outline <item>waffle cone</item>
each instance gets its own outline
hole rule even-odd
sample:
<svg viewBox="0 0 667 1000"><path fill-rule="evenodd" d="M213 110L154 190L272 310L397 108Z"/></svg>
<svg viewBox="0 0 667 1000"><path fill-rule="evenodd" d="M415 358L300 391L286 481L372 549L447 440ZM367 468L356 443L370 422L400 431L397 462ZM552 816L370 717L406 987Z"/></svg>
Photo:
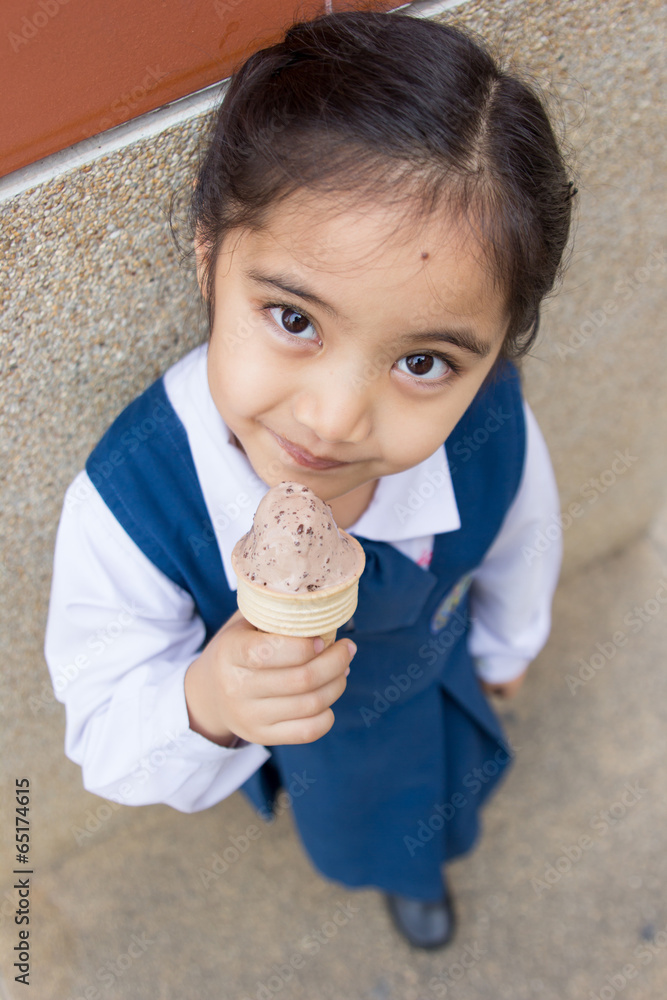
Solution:
<svg viewBox="0 0 667 1000"><path fill-rule="evenodd" d="M335 585L314 591L293 594L281 592L248 580L243 573L238 571L234 553L232 557L232 564L237 577L237 598L239 610L250 623L262 631L275 634L309 637L322 636L327 647L335 641L337 628L349 620L356 610L358 597L358 583L365 565L365 554L359 542L352 536L340 531L353 545L359 554L357 572L347 580Z"/></svg>

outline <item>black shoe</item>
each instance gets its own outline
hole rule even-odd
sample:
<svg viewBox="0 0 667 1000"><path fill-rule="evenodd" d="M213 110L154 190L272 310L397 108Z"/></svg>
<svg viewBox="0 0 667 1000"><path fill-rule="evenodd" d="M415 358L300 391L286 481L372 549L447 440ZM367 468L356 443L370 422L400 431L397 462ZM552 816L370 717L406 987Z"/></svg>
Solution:
<svg viewBox="0 0 667 1000"><path fill-rule="evenodd" d="M449 943L454 936L455 922L454 913L449 895L445 894L441 901L428 901L412 899L398 895L386 895L389 911L397 928L411 945L421 948L433 948L442 947Z"/></svg>

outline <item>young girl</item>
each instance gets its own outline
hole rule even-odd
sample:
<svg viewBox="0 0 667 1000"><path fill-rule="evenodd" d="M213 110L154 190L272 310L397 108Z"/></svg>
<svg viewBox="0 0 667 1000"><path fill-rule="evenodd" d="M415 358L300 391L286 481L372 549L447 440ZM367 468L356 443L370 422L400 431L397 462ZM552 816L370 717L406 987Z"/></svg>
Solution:
<svg viewBox="0 0 667 1000"><path fill-rule="evenodd" d="M539 99L460 30L407 15L348 11L293 25L281 43L254 53L236 73L215 119L194 188L190 215L199 284L208 308L209 340L178 362L119 415L68 490L57 538L45 651L56 693L67 709L66 755L81 765L86 789L128 805L166 803L186 813L209 808L240 787L268 822L279 794L288 795L302 842L320 873L340 883L381 889L398 928L417 947L441 946L451 938L454 920L442 865L471 848L478 834L478 811L512 758L487 694L512 695L547 638L560 558L558 543L536 557L534 540L559 507L548 453L511 362L534 342L541 300L553 288L569 233L571 189L556 140ZM357 610L327 650L321 640L264 635L237 612L230 554L268 488L286 479L308 486L330 504L339 525L358 537L367 554Z"/></svg>

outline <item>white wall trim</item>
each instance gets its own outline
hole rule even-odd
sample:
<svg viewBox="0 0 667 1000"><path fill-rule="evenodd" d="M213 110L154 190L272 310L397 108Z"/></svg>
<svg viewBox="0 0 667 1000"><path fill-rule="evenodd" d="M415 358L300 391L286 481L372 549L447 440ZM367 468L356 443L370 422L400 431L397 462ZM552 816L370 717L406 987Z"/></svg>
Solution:
<svg viewBox="0 0 667 1000"><path fill-rule="evenodd" d="M470 0L413 0L413 2L407 3L395 9L392 12L400 11L421 18L432 17L452 8L460 6Z"/></svg>
<svg viewBox="0 0 667 1000"><path fill-rule="evenodd" d="M54 179L68 171L95 161L114 151L163 132L171 126L192 119L213 109L225 92L229 80L225 80L163 106L60 151L0 178L0 204L21 193Z"/></svg>
<svg viewBox="0 0 667 1000"><path fill-rule="evenodd" d="M18 195L52 180L69 171L95 161L115 151L162 132L174 125L193 119L210 111L219 103L228 85L228 79L184 97L53 154L0 178L0 204ZM422 18L431 17L465 3L470 0L416 0L393 10Z"/></svg>

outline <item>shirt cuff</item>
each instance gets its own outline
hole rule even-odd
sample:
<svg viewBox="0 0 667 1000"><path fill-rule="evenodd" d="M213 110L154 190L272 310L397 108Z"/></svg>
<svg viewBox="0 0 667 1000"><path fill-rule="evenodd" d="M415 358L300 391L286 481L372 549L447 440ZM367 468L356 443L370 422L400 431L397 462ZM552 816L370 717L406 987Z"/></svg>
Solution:
<svg viewBox="0 0 667 1000"><path fill-rule="evenodd" d="M514 657L492 656L474 658L474 663L477 676L488 683L495 684L506 683L512 681L523 674L531 661Z"/></svg>

